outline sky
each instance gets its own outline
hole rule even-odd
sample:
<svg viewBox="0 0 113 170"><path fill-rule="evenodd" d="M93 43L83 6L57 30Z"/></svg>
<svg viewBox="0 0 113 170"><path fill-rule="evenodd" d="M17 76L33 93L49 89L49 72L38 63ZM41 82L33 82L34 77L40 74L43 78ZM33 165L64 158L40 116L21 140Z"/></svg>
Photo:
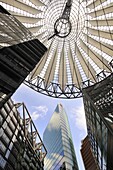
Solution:
<svg viewBox="0 0 113 170"><path fill-rule="evenodd" d="M87 135L86 126L85 116L84 111L83 102L82 98L78 99L58 99L47 96L39 93L35 91L23 84L17 89L17 90L12 97L14 103L23 102L26 106L33 120L42 139L43 139L43 133L58 103L61 103L63 106L67 114L69 121L71 131L75 150L79 168L79 170L85 170L81 156L80 150L81 148L81 142L85 137Z"/></svg>

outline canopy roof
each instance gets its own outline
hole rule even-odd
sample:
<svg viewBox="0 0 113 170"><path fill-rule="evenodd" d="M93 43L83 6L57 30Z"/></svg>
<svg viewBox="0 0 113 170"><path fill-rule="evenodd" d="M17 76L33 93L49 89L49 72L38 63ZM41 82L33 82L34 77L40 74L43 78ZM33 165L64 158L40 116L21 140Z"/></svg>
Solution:
<svg viewBox="0 0 113 170"><path fill-rule="evenodd" d="M47 53L43 57L34 69L26 79L25 84L26 84L35 90L42 93L53 97L70 98L74 98L81 97L81 91L84 85L89 85L98 82L101 78L105 78L107 76L112 72L113 48L113 0L73 0L72 3L69 14L69 22L66 24L62 23L68 21L64 19L58 19L62 17L67 1L65 0L40 0L42 1L34 0L9 0L1 0L0 4L12 14L27 27L29 31L31 31L34 37L39 39L48 49ZM61 32L56 34L55 29L55 23L61 25ZM66 33L66 31L70 33L64 37L61 35Z"/></svg>

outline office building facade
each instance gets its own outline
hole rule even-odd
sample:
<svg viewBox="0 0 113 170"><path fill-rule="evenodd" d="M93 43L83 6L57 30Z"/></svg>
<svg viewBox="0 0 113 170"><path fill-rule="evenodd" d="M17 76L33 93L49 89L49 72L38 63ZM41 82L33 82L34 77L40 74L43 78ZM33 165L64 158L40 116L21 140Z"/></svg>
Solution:
<svg viewBox="0 0 113 170"><path fill-rule="evenodd" d="M87 135L84 140L83 138L81 149L81 153L85 168L85 170L100 170L100 168L99 168L97 160L95 158L94 154L92 150L90 140L89 142L89 138Z"/></svg>
<svg viewBox="0 0 113 170"><path fill-rule="evenodd" d="M0 170L21 170L19 169L26 170L43 170L44 168L44 157L46 156L47 152L45 147L35 126L26 107L23 103L14 104L12 100L8 100L3 106L0 110L0 160Z"/></svg>
<svg viewBox="0 0 113 170"><path fill-rule="evenodd" d="M96 159L101 170L112 170L113 168L113 73L106 78L100 82L95 84L95 85L88 87L84 89L83 90L84 105L85 109L86 119L88 134L92 149L94 156L95 154L95 159Z"/></svg>
<svg viewBox="0 0 113 170"><path fill-rule="evenodd" d="M38 39L34 39L30 31L26 29L24 25L20 22L13 16L0 5L0 22L1 20L0 29L0 108L2 107L4 103L8 100L20 85L25 79L31 71L35 68L36 64L40 61L41 57L43 56L47 49L46 48Z"/></svg>
<svg viewBox="0 0 113 170"><path fill-rule="evenodd" d="M47 149L48 154L47 155L45 159L45 169L48 170L78 170L78 167L74 149L72 138L69 125L68 119L65 111L62 105L60 104L58 104L51 118L49 123L46 128L43 135L43 141Z"/></svg>

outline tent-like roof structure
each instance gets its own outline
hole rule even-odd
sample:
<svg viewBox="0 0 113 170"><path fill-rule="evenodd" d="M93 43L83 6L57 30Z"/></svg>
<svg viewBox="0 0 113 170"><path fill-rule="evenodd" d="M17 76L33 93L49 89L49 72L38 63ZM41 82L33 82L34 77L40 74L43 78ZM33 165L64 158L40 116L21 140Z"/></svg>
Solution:
<svg viewBox="0 0 113 170"><path fill-rule="evenodd" d="M13 15L32 33L34 37L39 39L48 49L47 53L43 57L34 69L26 79L25 84L26 84L35 90L42 93L53 97L66 98L74 98L81 97L81 91L83 87L93 84L99 81L107 76L112 72L113 58L113 0L39 0L1 0L0 4Z"/></svg>

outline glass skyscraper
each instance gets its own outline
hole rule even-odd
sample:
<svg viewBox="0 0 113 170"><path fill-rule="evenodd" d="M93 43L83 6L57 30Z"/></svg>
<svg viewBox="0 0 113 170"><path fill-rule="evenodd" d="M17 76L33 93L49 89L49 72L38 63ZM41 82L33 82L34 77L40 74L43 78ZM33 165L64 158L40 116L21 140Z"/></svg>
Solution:
<svg viewBox="0 0 113 170"><path fill-rule="evenodd" d="M71 134L68 119L66 113L62 105L60 104L58 104L51 118L49 123L46 128L43 135L43 141L46 147L48 153L44 163L45 165L45 169L48 170L78 170L78 167L76 158Z"/></svg>

